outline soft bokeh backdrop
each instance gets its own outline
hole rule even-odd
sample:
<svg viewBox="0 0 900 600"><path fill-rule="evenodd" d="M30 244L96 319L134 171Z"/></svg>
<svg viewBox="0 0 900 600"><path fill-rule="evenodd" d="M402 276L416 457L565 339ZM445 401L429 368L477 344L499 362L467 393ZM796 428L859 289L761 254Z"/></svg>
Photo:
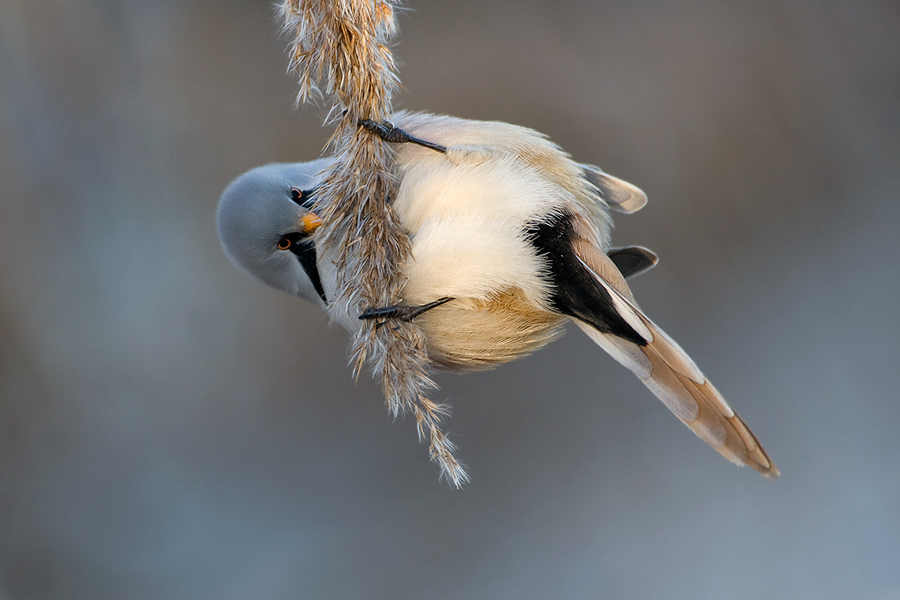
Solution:
<svg viewBox="0 0 900 600"><path fill-rule="evenodd" d="M256 283L228 264L219 247L212 221L219 193L234 176L264 162L315 158L328 138L322 107L293 108L294 86L271 0L0 0L0 599L524 599L575 598L887 599L900 597L900 203L900 7L891 1L604 2L596 0L410 0L396 48L405 89L395 100L398 107L524 124L545 132L575 156L644 187L651 202L640 214L618 217L614 243L647 245L663 257L658 268L633 282L642 307L686 348L761 438L784 474L774 483L723 460L674 419L636 379L576 331L538 354L488 373L439 377L441 398L455 406L449 429L474 479L462 492L440 483L410 420L392 423L371 380L352 381L346 364L347 336L311 307Z"/></svg>

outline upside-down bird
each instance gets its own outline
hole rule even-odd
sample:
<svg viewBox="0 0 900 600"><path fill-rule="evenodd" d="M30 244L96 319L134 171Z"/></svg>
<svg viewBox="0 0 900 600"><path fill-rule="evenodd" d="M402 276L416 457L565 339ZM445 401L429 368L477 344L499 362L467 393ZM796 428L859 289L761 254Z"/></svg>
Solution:
<svg viewBox="0 0 900 600"><path fill-rule="evenodd" d="M218 231L225 252L236 265L268 284L325 308L333 319L352 331L360 325L360 319L413 320L425 335L428 356L435 366L458 371L489 368L531 353L558 337L570 320L616 360L633 372L671 411L697 435L735 464L748 465L770 478L778 477L778 470L750 430L677 343L645 316L624 280L655 265L657 256L642 247L610 248L611 210L629 214L643 207L647 198L640 189L593 166L577 163L544 136L532 130L500 122L484 122L403 111L384 124L361 120L360 125L394 146L397 189L391 206L410 236L411 254L401 269L405 282L399 304L358 310L336 300L336 248L323 243L316 233L321 221L314 208L315 190L327 175L333 159L267 165L242 174L223 192L217 214Z"/></svg>

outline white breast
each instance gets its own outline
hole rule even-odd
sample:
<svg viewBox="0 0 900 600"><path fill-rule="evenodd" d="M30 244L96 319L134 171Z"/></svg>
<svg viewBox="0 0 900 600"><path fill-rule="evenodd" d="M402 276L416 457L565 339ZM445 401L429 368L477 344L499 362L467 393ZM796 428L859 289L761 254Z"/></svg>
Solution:
<svg viewBox="0 0 900 600"><path fill-rule="evenodd" d="M402 304L421 305L446 296L456 300L421 314L415 321L425 334L430 355L439 364L450 367L485 368L510 360L541 347L558 335L566 318L551 310L545 259L538 256L525 231L530 226L565 211L579 212L596 227L598 240L607 235L608 221L589 218L594 211L583 208L593 200L576 164L555 146L533 131L501 123L484 123L420 114L397 116L395 124L418 138L448 146L446 154L409 143L396 146L396 161L400 184L392 207L410 234L411 256L402 270L407 280L403 290ZM346 326L355 328L359 322L344 307L332 306L332 315Z"/></svg>
<svg viewBox="0 0 900 600"><path fill-rule="evenodd" d="M537 171L508 156L471 157L465 148L453 147L446 156L438 153L400 152L402 182L394 206L401 220L411 233L412 253L410 262L404 270L409 280L403 291L406 303L420 304L445 296L488 300L491 294L514 287L521 288L527 299L536 304L542 304L548 292L544 279L540 276L543 265L523 232L527 226L560 209L572 200Z"/></svg>

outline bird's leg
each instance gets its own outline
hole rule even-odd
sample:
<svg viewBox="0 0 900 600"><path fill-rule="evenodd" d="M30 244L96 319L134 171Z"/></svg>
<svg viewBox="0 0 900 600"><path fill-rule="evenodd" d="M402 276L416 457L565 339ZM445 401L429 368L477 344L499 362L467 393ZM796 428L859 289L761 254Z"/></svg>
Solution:
<svg viewBox="0 0 900 600"><path fill-rule="evenodd" d="M380 123L367 119L362 119L357 122L359 126L376 135L386 142L393 143L413 143L442 153L446 153L447 147L420 139L410 135L403 130L386 121Z"/></svg>
<svg viewBox="0 0 900 600"><path fill-rule="evenodd" d="M447 297L443 297L427 304L415 306L398 305L376 308L371 308L364 311L359 315L359 319L365 320L374 319L397 319L403 321L410 321L427 311L453 300L453 298ZM384 324L382 321L378 326Z"/></svg>

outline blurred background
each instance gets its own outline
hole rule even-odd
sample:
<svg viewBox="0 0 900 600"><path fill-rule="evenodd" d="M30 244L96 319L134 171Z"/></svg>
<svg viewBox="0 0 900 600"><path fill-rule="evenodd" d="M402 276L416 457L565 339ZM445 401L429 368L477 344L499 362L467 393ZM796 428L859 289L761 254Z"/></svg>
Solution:
<svg viewBox="0 0 900 600"><path fill-rule="evenodd" d="M760 437L784 475L774 483L725 461L690 433L633 377L577 331L533 356L480 375L439 375L440 393L455 409L447 427L474 480L460 492L441 482L410 420L391 422L378 387L365 377L354 383L347 365L348 336L312 307L253 281L226 261L214 231L217 196L233 177L261 163L316 158L329 135L322 106L293 107L296 88L271 0L0 0L0 599L313 599L900 598L900 240L900 7L891 1L683 2L409 0L395 48L405 88L394 106L517 123L543 131L580 161L593 163L646 189L651 203L638 214L618 217L613 243L647 245L662 256L657 268L632 283L644 310L683 345Z"/></svg>

